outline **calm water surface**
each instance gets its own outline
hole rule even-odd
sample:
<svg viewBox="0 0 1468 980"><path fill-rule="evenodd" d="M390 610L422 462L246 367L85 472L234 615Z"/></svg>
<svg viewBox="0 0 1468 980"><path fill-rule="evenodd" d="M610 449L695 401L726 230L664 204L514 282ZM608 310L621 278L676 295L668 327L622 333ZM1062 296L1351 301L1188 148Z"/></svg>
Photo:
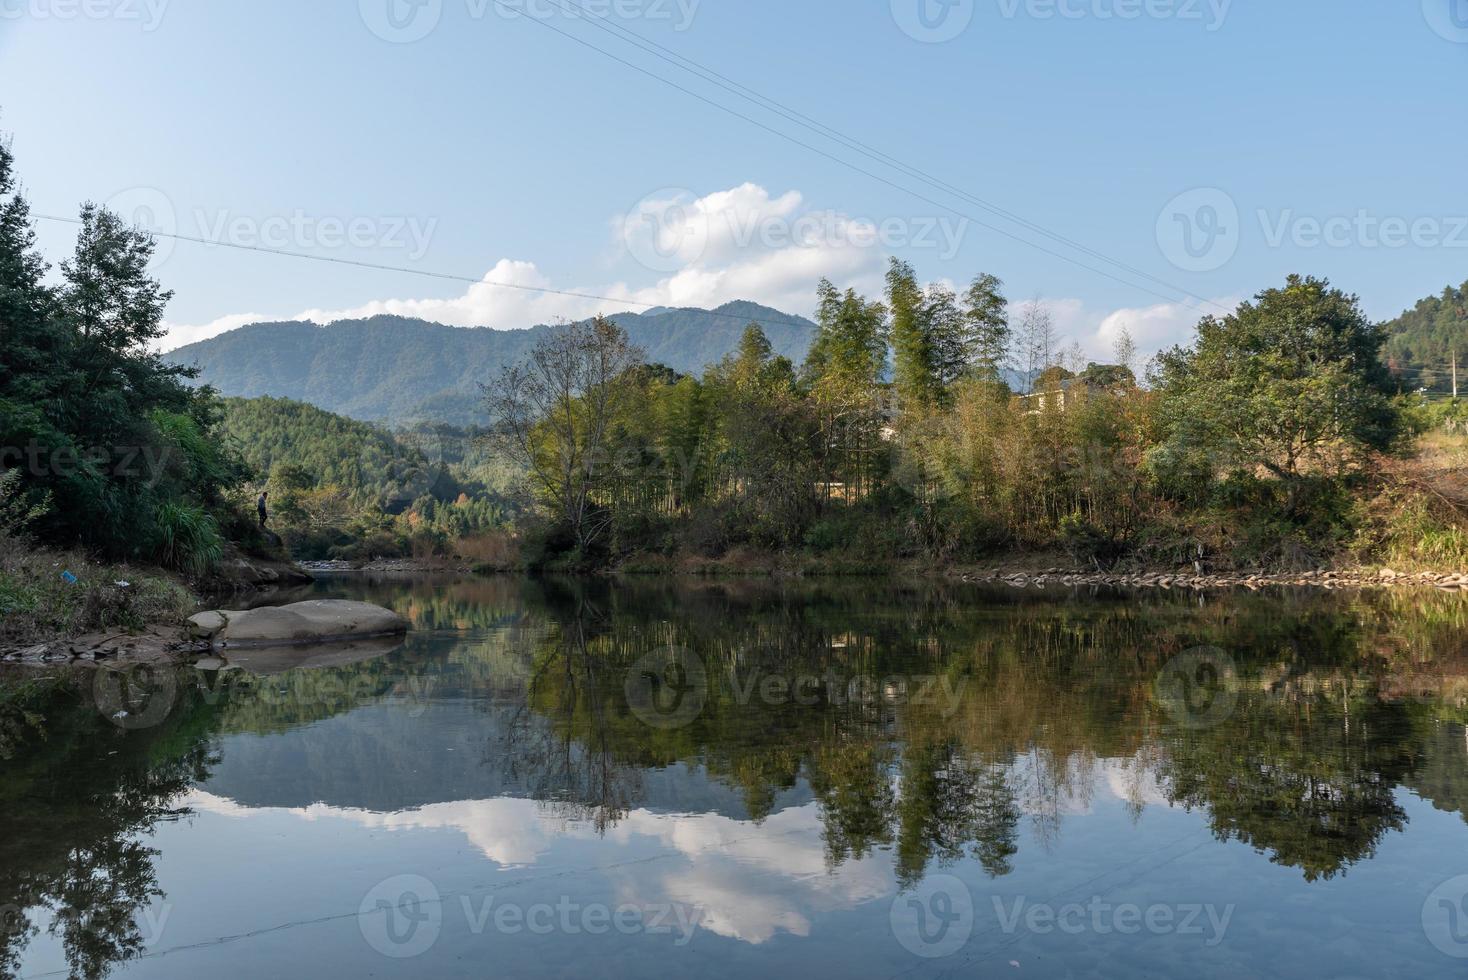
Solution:
<svg viewBox="0 0 1468 980"><path fill-rule="evenodd" d="M584 584L522 581L341 578L316 585L314 595L370 599L401 611L416 627L403 644L244 657L224 669L77 676L46 714L43 740L16 734L0 771L0 975L145 977L706 976L1463 976L1468 967L1468 601L1453 595L1133 595L848 584Z"/></svg>

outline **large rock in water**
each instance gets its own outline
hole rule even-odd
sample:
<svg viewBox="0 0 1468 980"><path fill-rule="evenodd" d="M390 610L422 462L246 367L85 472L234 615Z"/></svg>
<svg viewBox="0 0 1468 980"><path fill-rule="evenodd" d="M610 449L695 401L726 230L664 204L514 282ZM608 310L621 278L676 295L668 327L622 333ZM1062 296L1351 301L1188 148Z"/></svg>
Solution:
<svg viewBox="0 0 1468 980"><path fill-rule="evenodd" d="M264 647L326 643L402 634L408 630L408 622L392 611L369 603L337 600L312 600L283 606L236 611L223 610L204 612L190 618L190 625L196 636L207 637L215 647Z"/></svg>

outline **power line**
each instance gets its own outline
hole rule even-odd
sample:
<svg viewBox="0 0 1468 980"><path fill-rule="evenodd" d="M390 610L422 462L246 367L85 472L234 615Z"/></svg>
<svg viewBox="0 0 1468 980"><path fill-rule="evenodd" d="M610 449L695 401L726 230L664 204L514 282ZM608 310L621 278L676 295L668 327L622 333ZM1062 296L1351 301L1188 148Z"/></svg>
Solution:
<svg viewBox="0 0 1468 980"><path fill-rule="evenodd" d="M824 134L871 158L876 159L1044 235L1173 290L1184 297L1223 310L1219 304L1086 247L1005 210L966 193L857 140L785 106L637 34L618 27L628 41L651 54L747 100L771 109L808 129L825 130ZM1015 241L1130 288L1138 289L1170 303L1177 299L1129 281L972 216L803 141L659 75L533 16L533 22L623 65L794 144ZM432 278L648 308L667 304L514 283L423 269L335 257L264 246L255 246L166 232L150 232L156 236L195 243ZM572 0L564 0L583 11L593 25L611 34L611 29ZM687 69L650 49L655 47L695 67ZM37 218L76 224L78 219L38 213ZM748 320L740 315L701 311L709 317ZM807 324L794 321L767 319L763 321L804 328ZM497 6L511 11L503 0L494 0Z"/></svg>
<svg viewBox="0 0 1468 980"><path fill-rule="evenodd" d="M592 50L632 70L647 76L787 141L934 206L939 207L1017 242L1130 288L1144 292L1170 303L1178 302L1177 298L1127 280L975 217L806 142L653 72L541 19L529 18L531 22ZM1201 304L1217 305L1180 287L1168 286L1186 298L1196 300ZM503 0L492 0L496 5L506 10L514 10Z"/></svg>
<svg viewBox="0 0 1468 980"><path fill-rule="evenodd" d="M669 48L617 24L609 18L592 13L575 0L552 0L559 5L565 3L580 11L587 22L673 66L711 83L753 104L758 105L880 163L890 166L935 188L945 191L987 211L1137 276L1222 310L1223 306L1203 297L1195 296L1183 288L1050 230L1000 206L982 199L794 109Z"/></svg>

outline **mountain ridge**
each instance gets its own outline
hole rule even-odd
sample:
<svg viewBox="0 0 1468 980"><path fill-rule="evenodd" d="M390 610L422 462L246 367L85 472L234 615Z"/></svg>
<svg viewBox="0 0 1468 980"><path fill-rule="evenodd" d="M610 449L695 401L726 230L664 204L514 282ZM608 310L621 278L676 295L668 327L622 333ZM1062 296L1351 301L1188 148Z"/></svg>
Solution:
<svg viewBox="0 0 1468 980"><path fill-rule="evenodd" d="M480 422L478 384L490 381L503 366L522 359L551 326L546 324L514 330L454 326L386 314L322 325L307 321L267 321L247 325L163 354L167 362L200 368L199 384L209 384L227 397L286 397L362 421L396 424L430 421L469 424ZM687 373L697 373L735 349L746 325L759 322L776 352L797 361L803 358L817 328L813 321L747 301L733 301L713 309L656 307L645 313L625 312L610 315L647 354L648 359Z"/></svg>

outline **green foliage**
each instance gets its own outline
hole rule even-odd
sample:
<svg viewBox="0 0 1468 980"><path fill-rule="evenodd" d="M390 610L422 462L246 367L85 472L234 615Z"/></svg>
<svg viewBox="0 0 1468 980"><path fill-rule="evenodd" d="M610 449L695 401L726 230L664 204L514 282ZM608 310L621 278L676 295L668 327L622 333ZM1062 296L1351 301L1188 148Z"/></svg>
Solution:
<svg viewBox="0 0 1468 980"><path fill-rule="evenodd" d="M991 274L979 274L972 281L965 295L967 307L964 314L964 352L968 363L975 376L983 381L998 382L1011 360L1011 330L1009 324L1007 301L1002 292L1003 282ZM948 373L949 377L957 379L957 373Z"/></svg>
<svg viewBox="0 0 1468 980"><path fill-rule="evenodd" d="M0 146L0 343L0 469L19 474L19 493L30 501L26 521L42 541L65 545L79 544L112 558L149 558L162 529L156 521L172 505L219 507L227 490L244 478L243 465L219 448L217 401L210 389L190 386L193 371L166 363L150 349L163 334L162 312L171 295L147 274L153 241L112 214L90 203L82 206L76 245L54 286L45 281L46 264L35 251L27 203L17 190L8 146Z"/></svg>
<svg viewBox="0 0 1468 980"><path fill-rule="evenodd" d="M925 315L923 294L911 266L893 258L887 274L887 307L891 316L890 334L893 351L893 371L894 387L904 406L929 406L935 399L937 392L935 339Z"/></svg>
<svg viewBox="0 0 1468 980"><path fill-rule="evenodd" d="M182 621L195 607L195 599L175 581L131 567L103 564L79 552L59 552L37 547L0 548L0 645L20 645L115 628L136 630L149 623ZM62 578L62 571L70 571L78 580L71 584Z"/></svg>
<svg viewBox="0 0 1468 980"><path fill-rule="evenodd" d="M1468 353L1464 348L1468 337L1468 281L1458 287L1448 286L1439 295L1422 299L1411 309L1383 326L1386 337L1385 357L1397 386L1406 391L1415 391L1421 387L1440 392L1451 392L1453 357L1457 357L1464 373L1460 380L1468 388Z"/></svg>
<svg viewBox="0 0 1468 980"><path fill-rule="evenodd" d="M942 402L954 383L968 375L992 382L1000 380L1010 360L1007 302L1002 293L1002 282L992 275L980 274L974 278L962 301L949 288L939 285L920 286L909 264L892 259L887 276L887 306L891 316L890 336L893 349L893 383L900 401L907 408L916 410Z"/></svg>
<svg viewBox="0 0 1468 980"><path fill-rule="evenodd" d="M1083 566L1093 565L1101 569L1111 569L1126 554L1125 543L1111 533L1091 523L1079 514L1070 514L1062 518L1058 528L1063 545L1072 558Z"/></svg>
<svg viewBox="0 0 1468 980"><path fill-rule="evenodd" d="M1468 568L1468 515L1442 498L1415 488L1396 488L1371 505L1379 514L1379 519L1363 525L1354 544L1355 550L1367 558L1399 568Z"/></svg>
<svg viewBox="0 0 1468 980"><path fill-rule="evenodd" d="M939 287L920 287L910 266L891 263L885 306L823 281L818 288L819 332L798 377L754 324L732 354L696 379L657 365L628 369L626 407L614 413L599 479L588 498L612 530L610 555L721 558L744 547L779 551L800 548L831 562L907 559L978 560L1003 548L1064 549L1078 565L1109 568L1131 561L1190 566L1204 554L1240 564L1293 568L1323 560L1347 546L1363 520L1353 503L1372 455L1397 447L1406 422L1391 398L1375 353L1381 339L1351 298L1319 281L1295 277L1224 319L1204 319L1195 345L1164 354L1156 392L1139 388L1129 364L1090 364L1078 372L1050 362L1033 372L1034 395L1013 399L999 372L1008 357L1008 322L998 280L980 275L962 305ZM550 521L526 553L563 566L598 560L584 548L556 547L563 518ZM1053 348L1043 313L1031 312L1026 341L1030 354ZM562 410L581 427L590 416L582 398ZM535 465L546 468L563 455L549 439ZM884 381L888 343L894 351L893 381Z"/></svg>
<svg viewBox="0 0 1468 980"><path fill-rule="evenodd" d="M1199 324L1196 345L1159 354L1160 414L1166 442L1174 444L1172 457L1205 452L1216 459L1216 470L1261 468L1292 486L1309 472L1345 473L1367 453L1390 449L1401 432L1386 368L1378 357L1385 335L1361 313L1356 299L1316 279L1291 276L1283 289L1268 289L1227 317L1207 317Z"/></svg>
<svg viewBox="0 0 1468 980"><path fill-rule="evenodd" d="M1219 513L1230 515L1228 531L1220 546L1239 563L1251 567L1269 567L1297 570L1315 567L1340 551L1355 531L1356 510L1351 485L1339 479L1322 476L1303 477L1287 486L1275 481L1239 473L1220 483L1215 497Z"/></svg>
<svg viewBox="0 0 1468 980"><path fill-rule="evenodd" d="M391 434L375 426L349 419L301 402L267 397L254 399L226 398L221 435L239 451L254 472L271 475L274 483L290 483L292 470L298 475L294 488L332 484L353 491L367 490L379 495L394 493L401 484L425 469L428 462L400 447Z"/></svg>
<svg viewBox="0 0 1468 980"><path fill-rule="evenodd" d="M225 399L221 433L255 471L266 475L272 526L292 554L301 559L360 559L410 557L448 557L466 550L459 542L500 531L510 523L519 507L510 492L518 477L506 463L487 449L484 431L437 425L391 431L284 398ZM250 534L254 521L253 494L240 504L245 526L233 529L233 535Z"/></svg>
<svg viewBox="0 0 1468 980"><path fill-rule="evenodd" d="M223 545L216 520L198 506L172 501L159 505L155 515L157 531L157 559L162 565L196 577L202 576L213 569L223 557Z"/></svg>
<svg viewBox="0 0 1468 980"><path fill-rule="evenodd" d="M18 470L0 471L0 543L10 543L14 547L22 543L27 529L35 522L45 515L49 509L49 496L43 494L39 501L34 502L21 494L21 475Z"/></svg>

